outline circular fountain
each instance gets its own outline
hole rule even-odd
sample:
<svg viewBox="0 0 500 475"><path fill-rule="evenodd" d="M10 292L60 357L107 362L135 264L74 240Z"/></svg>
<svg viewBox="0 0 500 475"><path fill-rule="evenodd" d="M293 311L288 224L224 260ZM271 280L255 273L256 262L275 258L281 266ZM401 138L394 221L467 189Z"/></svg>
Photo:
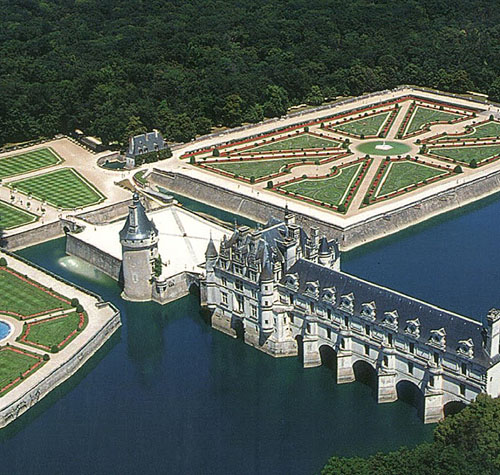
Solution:
<svg viewBox="0 0 500 475"><path fill-rule="evenodd" d="M13 329L10 323L6 322L7 321L0 320L0 342L7 338L11 333Z"/></svg>
<svg viewBox="0 0 500 475"><path fill-rule="evenodd" d="M376 140L372 141L367 141L363 142L356 147L358 151L370 155L377 155L394 156L398 155L407 154L411 150L410 146L402 142L397 141Z"/></svg>

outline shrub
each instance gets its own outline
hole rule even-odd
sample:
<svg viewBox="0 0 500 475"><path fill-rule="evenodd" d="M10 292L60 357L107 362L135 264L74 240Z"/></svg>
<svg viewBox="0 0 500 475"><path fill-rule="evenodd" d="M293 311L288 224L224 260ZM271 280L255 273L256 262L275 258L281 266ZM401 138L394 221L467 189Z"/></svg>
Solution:
<svg viewBox="0 0 500 475"><path fill-rule="evenodd" d="M44 354L43 356L43 360L45 361L49 361L50 357L49 354Z"/></svg>
<svg viewBox="0 0 500 475"><path fill-rule="evenodd" d="M213 156L215 157L219 157L220 155L220 154L219 150L215 148L213 151Z"/></svg>
<svg viewBox="0 0 500 475"><path fill-rule="evenodd" d="M193 165L196 163L196 160L194 156L191 156L189 160L189 163Z"/></svg>
<svg viewBox="0 0 500 475"><path fill-rule="evenodd" d="M495 120L494 119L494 118L493 114L490 114L489 119L491 121Z"/></svg>
<svg viewBox="0 0 500 475"><path fill-rule="evenodd" d="M253 184L254 184L256 180L255 176L251 176L250 179L250 183Z"/></svg>
<svg viewBox="0 0 500 475"><path fill-rule="evenodd" d="M315 165L320 165L320 160L315 160Z"/></svg>
<svg viewBox="0 0 500 475"><path fill-rule="evenodd" d="M78 298L72 298L71 301L71 306L73 307L77 307L79 305L79 301Z"/></svg>
<svg viewBox="0 0 500 475"><path fill-rule="evenodd" d="M306 179L307 177L306 173L305 175L304 173L302 176L303 179Z"/></svg>
<svg viewBox="0 0 500 475"><path fill-rule="evenodd" d="M304 129L305 132L309 132L309 126L306 126Z"/></svg>
<svg viewBox="0 0 500 475"><path fill-rule="evenodd" d="M370 204L370 200L369 196L365 196L363 199L363 204L367 205Z"/></svg>
<svg viewBox="0 0 500 475"><path fill-rule="evenodd" d="M323 129L324 129L325 126L323 122L320 124L320 128Z"/></svg>
<svg viewBox="0 0 500 475"><path fill-rule="evenodd" d="M0 266L5 267L7 266L7 260L3 257L1 258L0 259Z"/></svg>
<svg viewBox="0 0 500 475"><path fill-rule="evenodd" d="M462 173L463 171L461 166L459 165L457 165L456 167L455 165L454 172L458 174L458 173Z"/></svg>
<svg viewBox="0 0 500 475"><path fill-rule="evenodd" d="M59 347L55 344L53 345L52 346L50 351L53 353L55 353L59 352Z"/></svg>
<svg viewBox="0 0 500 475"><path fill-rule="evenodd" d="M477 168L478 165L475 159L472 159L470 163L470 167L473 168Z"/></svg>
<svg viewBox="0 0 500 475"><path fill-rule="evenodd" d="M340 204L338 207L338 211L342 213L344 213L346 210L346 208L344 204Z"/></svg>
<svg viewBox="0 0 500 475"><path fill-rule="evenodd" d="M271 180L267 182L267 188L269 189L273 188L273 181Z"/></svg>
<svg viewBox="0 0 500 475"><path fill-rule="evenodd" d="M365 135L364 134L360 134L360 138L363 139L365 139Z"/></svg>
<svg viewBox="0 0 500 475"><path fill-rule="evenodd" d="M84 309L82 305L80 304L79 303L76 307L76 312L79 313L83 313L84 311Z"/></svg>

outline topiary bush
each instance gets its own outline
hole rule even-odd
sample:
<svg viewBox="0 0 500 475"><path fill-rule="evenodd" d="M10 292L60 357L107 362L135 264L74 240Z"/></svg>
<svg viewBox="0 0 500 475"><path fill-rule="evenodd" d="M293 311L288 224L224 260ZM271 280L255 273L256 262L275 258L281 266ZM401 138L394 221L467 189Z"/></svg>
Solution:
<svg viewBox="0 0 500 475"><path fill-rule="evenodd" d="M0 259L0 266L5 267L7 266L7 260L3 257L1 258Z"/></svg>
<svg viewBox="0 0 500 475"><path fill-rule="evenodd" d="M73 307L77 307L79 305L79 301L78 298L72 298L71 301L71 306Z"/></svg>

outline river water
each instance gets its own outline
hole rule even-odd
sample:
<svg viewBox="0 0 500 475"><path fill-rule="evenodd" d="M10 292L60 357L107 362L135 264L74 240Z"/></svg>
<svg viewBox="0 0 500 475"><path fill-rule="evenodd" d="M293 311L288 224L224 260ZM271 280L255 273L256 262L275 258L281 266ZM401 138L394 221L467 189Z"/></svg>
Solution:
<svg viewBox="0 0 500 475"><path fill-rule="evenodd" d="M247 474L306 474L318 471L330 455L360 456L431 440L433 427L421 424L414 408L402 402L380 405L375 402L369 387L359 383L336 385L332 371L325 367L304 370L298 358L275 359L208 327L194 295L165 306L121 301L117 283L78 260L64 256L64 238L19 251L23 256L72 281L98 293L118 306L122 313L123 327L80 372L0 433L0 454L3 473L100 474L128 473ZM496 249L500 197L496 196L459 212L455 212L392 237L347 253L343 257L344 270L478 319L482 318L491 306L500 305L500 256Z"/></svg>

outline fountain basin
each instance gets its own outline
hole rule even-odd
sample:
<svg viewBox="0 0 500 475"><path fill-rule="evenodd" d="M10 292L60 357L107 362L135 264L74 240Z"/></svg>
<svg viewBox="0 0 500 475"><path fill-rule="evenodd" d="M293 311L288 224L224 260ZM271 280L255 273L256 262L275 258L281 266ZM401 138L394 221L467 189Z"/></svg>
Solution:
<svg viewBox="0 0 500 475"><path fill-rule="evenodd" d="M411 150L410 146L402 142L397 141L379 140L375 140L373 141L369 141L363 142L356 147L358 151L366 154L373 155L395 156L400 155L407 154Z"/></svg>
<svg viewBox="0 0 500 475"><path fill-rule="evenodd" d="M1 341L8 337L11 333L13 329L10 323L0 320L0 341Z"/></svg>

